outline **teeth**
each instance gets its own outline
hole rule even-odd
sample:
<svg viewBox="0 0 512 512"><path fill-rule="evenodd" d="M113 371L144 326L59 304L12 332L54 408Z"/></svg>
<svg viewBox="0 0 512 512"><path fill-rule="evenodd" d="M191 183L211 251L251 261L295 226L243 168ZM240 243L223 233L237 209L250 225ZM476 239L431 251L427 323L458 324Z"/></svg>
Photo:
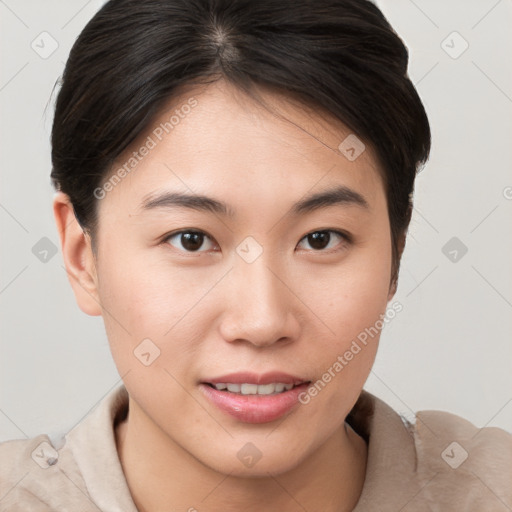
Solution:
<svg viewBox="0 0 512 512"><path fill-rule="evenodd" d="M258 385L252 384L247 384L245 383L240 385L240 390L241 394L245 395L252 394L250 395L258 394Z"/></svg>
<svg viewBox="0 0 512 512"><path fill-rule="evenodd" d="M281 392L290 390L295 386L292 384L274 383L263 385L259 385L247 383L240 384L226 383L213 384L217 390L226 390L230 392L237 393L244 395L267 395L281 393Z"/></svg>
<svg viewBox="0 0 512 512"><path fill-rule="evenodd" d="M272 384L262 385L251 385L251 390L250 394L270 395L271 394L278 391L276 385L271 383ZM249 394L249 385L242 385L242 394ZM245 386L247 386L247 393L244 389Z"/></svg>

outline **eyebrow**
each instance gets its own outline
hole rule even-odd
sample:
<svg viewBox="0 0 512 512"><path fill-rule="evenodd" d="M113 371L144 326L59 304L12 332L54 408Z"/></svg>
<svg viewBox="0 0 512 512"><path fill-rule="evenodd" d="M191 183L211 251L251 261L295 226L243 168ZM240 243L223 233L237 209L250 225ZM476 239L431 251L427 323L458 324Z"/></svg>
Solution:
<svg viewBox="0 0 512 512"><path fill-rule="evenodd" d="M147 211L159 209L170 209L178 207L201 211L210 212L233 218L235 217L235 211L227 204L214 198L205 195L176 192L165 192L157 194L151 194L143 200L142 207L143 211ZM340 186L307 196L294 204L291 208L292 215L299 215L314 211L319 209L336 205L353 206L357 206L365 209L369 209L369 204L361 194L345 186Z"/></svg>

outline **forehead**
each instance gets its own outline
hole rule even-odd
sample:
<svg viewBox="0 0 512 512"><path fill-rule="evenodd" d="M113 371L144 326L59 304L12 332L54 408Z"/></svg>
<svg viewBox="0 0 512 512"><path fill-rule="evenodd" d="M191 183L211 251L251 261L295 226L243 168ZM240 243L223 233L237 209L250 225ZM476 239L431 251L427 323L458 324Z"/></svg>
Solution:
<svg viewBox="0 0 512 512"><path fill-rule="evenodd" d="M372 197L382 193L382 180L373 148L359 140L345 125L328 113L300 101L297 97L262 88L257 91L268 108L264 108L235 87L222 80L209 85L185 89L168 101L151 121L145 131L116 160L112 172L124 167L122 183L117 184L109 197L122 196L131 202L133 207L140 207L149 194L165 187L191 189L201 182L202 186L219 194L257 192L278 187L281 197L303 195L305 186L310 188L317 182L320 189L340 183L364 191L365 197L372 201Z"/></svg>

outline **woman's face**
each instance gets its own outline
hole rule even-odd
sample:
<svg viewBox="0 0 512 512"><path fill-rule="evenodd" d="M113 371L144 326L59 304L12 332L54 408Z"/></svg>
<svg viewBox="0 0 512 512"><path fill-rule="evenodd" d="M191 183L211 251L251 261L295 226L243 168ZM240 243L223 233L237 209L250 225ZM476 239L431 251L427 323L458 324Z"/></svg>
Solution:
<svg viewBox="0 0 512 512"><path fill-rule="evenodd" d="M351 132L320 113L311 116L274 94L265 95L289 121L276 118L220 81L196 94L188 93L158 118L118 161L118 180L98 191L99 207L98 253L95 270L98 296L114 360L134 404L131 413L163 443L184 450L205 465L223 473L252 474L278 473L294 467L325 444L343 425L370 372L377 349L378 335L359 341L364 330L380 324L390 296L391 240L385 193L373 154L347 140L340 151L338 147ZM214 390L211 383L238 384L266 384L262 387L242 386L240 392L276 393L271 383L304 384L278 395L241 395L236 391ZM310 197L338 189L331 198L308 205ZM210 200L177 199L181 194L208 196ZM316 393L307 389L320 380Z"/></svg>

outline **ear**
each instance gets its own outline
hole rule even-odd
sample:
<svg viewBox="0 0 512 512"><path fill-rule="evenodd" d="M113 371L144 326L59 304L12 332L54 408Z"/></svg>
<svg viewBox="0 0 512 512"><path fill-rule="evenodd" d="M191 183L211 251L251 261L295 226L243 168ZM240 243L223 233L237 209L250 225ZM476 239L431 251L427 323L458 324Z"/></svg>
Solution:
<svg viewBox="0 0 512 512"><path fill-rule="evenodd" d="M102 311L98 295L96 266L89 236L85 234L82 228L76 219L72 205L68 196L61 192L56 192L53 203L53 211L61 243L61 248L66 271L78 305L83 312L92 316L100 316Z"/></svg>
<svg viewBox="0 0 512 512"><path fill-rule="evenodd" d="M405 247L406 239L406 233L404 230L398 238L397 249L398 254L397 259L397 264L396 275L392 277L388 294L387 300L389 303L396 293L398 284L398 267L399 267L403 251Z"/></svg>

